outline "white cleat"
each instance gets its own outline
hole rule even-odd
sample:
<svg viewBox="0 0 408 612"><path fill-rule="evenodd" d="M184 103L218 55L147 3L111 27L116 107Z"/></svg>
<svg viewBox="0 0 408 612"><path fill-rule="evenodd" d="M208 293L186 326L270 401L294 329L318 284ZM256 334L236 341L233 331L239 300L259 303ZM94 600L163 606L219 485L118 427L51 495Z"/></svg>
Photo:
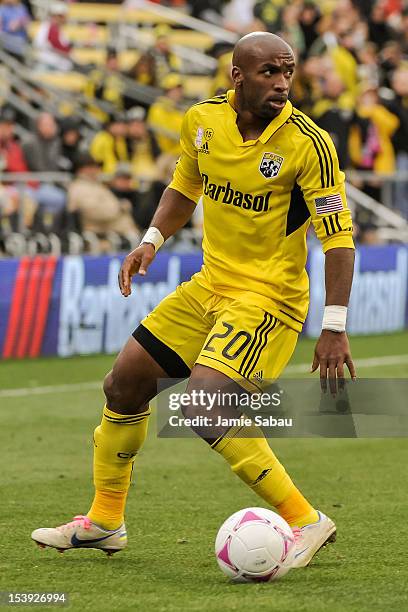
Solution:
<svg viewBox="0 0 408 612"><path fill-rule="evenodd" d="M99 549L105 552L110 556L115 553L125 548L127 544L127 536L124 522L118 529L110 531L102 528L93 523L87 516L80 515L75 517L73 521L55 528L40 528L33 531L31 537L41 548L50 547L55 548L61 553L68 549L81 548L90 548Z"/></svg>
<svg viewBox="0 0 408 612"><path fill-rule="evenodd" d="M317 510L319 517L318 521L304 526L303 528L294 527L293 532L295 536L296 544L296 553L292 568L297 568L306 567L310 563L312 559L321 548L336 540L336 527L334 522L328 517L321 512Z"/></svg>

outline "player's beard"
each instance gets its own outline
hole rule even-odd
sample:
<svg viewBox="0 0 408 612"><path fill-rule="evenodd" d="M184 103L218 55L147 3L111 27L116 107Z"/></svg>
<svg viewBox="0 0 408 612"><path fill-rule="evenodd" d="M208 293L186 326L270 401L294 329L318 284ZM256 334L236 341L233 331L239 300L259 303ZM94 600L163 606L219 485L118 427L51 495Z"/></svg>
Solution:
<svg viewBox="0 0 408 612"><path fill-rule="evenodd" d="M262 119L267 119L271 120L278 116L281 113L282 109L274 109L269 106L267 102L265 102L261 107L260 112L259 110L258 116L264 118Z"/></svg>
<svg viewBox="0 0 408 612"><path fill-rule="evenodd" d="M241 104L242 110L246 110L256 117L261 119L265 121L270 121L279 115L282 109L276 109L269 107L267 99L263 102L259 103L259 97L251 93L256 89L251 87L250 92L251 92L248 96L243 87L241 97Z"/></svg>

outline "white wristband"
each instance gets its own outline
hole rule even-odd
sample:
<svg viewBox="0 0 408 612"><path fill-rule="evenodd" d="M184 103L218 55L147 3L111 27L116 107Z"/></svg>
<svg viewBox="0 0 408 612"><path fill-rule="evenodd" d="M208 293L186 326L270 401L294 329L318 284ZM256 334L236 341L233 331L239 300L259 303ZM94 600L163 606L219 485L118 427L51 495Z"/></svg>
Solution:
<svg viewBox="0 0 408 612"><path fill-rule="evenodd" d="M157 252L164 242L164 239L161 233L158 229L154 227L150 227L145 234L141 241L140 245L144 243L148 243L153 244L156 252Z"/></svg>
<svg viewBox="0 0 408 612"><path fill-rule="evenodd" d="M346 306L332 305L328 305L330 306L325 306L322 324L322 329L330 330L336 332L344 332L346 328L347 310L348 310Z"/></svg>

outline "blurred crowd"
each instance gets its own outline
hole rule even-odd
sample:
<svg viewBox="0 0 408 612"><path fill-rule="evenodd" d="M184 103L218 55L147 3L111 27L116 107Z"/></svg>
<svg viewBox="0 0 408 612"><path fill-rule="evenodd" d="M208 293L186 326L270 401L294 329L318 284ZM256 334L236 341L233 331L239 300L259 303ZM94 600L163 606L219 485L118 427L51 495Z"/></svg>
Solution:
<svg viewBox="0 0 408 612"><path fill-rule="evenodd" d="M52 114L45 112L39 114L28 137L16 138L16 115L11 107L3 107L0 116L0 172L15 173L13 179L0 187L0 208L3 219L3 228L6 222L12 230L16 231L19 223L19 203L22 193L18 173L71 173L74 179L67 184L60 181L41 182L29 181L23 191L25 203L25 227L34 227L40 231L60 232L67 221L67 213L77 213L71 218L77 230L98 232L114 231L124 235L136 234L148 226L162 192L170 179L179 154L179 141L168 136L166 129L175 110L171 105L172 96L180 95L181 86L172 82L172 87L146 111L142 106L134 106L129 111L108 116L101 129L87 141L83 136L80 117L70 116L58 122ZM184 114L177 110L178 127ZM158 128L154 133L152 126Z"/></svg>
<svg viewBox="0 0 408 612"><path fill-rule="evenodd" d="M163 189L169 181L179 154L179 134L184 111L192 100L186 98L179 57L172 50L169 25L158 25L154 30L154 42L125 73L120 71L117 53L113 47L106 50L104 67L89 66L84 94L88 100L88 110L100 123L100 129L90 134L84 130L81 116L69 111L57 117L47 112L39 112L34 124L21 119L28 131L24 137L19 134L20 118L6 99L0 112L0 172L63 172L72 174L72 180L58 180L40 184L30 180L22 190L14 179L0 185L0 215L2 227L16 230L21 222L21 202L24 201L24 225L29 228L57 233L66 227L103 234L110 231L132 237L148 226ZM380 199L381 176L405 173L405 180L395 181L392 204L408 220L408 0L324 0L320 2L308 0L188 0L161 2L239 34L260 30L275 32L285 38L295 50L298 65L291 95L292 102L332 135L342 168L373 173L350 175L355 184L376 199ZM70 41L63 35L68 11L66 2L51 3L48 15L40 25L33 41L29 42L28 29L33 15L29 0L0 0L0 31L3 48L15 56L27 44L35 45L37 61L41 68L66 73L75 68ZM225 92L232 85L230 75L232 45L217 41L209 52L217 61L209 95ZM150 105L138 105L127 95L122 76L137 84L161 88L162 94ZM370 217L359 220L361 241L373 241ZM109 112L102 103L109 103Z"/></svg>

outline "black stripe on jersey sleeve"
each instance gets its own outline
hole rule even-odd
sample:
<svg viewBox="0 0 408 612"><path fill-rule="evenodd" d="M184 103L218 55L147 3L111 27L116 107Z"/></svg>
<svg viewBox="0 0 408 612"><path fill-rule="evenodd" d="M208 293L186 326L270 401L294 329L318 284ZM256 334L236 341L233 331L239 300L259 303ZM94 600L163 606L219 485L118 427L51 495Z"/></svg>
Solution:
<svg viewBox="0 0 408 612"><path fill-rule="evenodd" d="M323 153L327 164L328 174L328 179L330 183L326 187L334 186L334 176L333 159L331 155L329 147L325 139L321 133L315 128L308 117L301 115L293 114L297 119L302 122L304 126L309 128L310 132L314 134L318 140L322 148Z"/></svg>
<svg viewBox="0 0 408 612"><path fill-rule="evenodd" d="M336 230L334 224L333 215L332 215L328 217L328 221L329 220L332 231L332 234L335 234L336 232Z"/></svg>
<svg viewBox="0 0 408 612"><path fill-rule="evenodd" d="M302 193L301 189L296 182L291 192L290 202L287 215L286 230L286 236L288 236L294 232L305 223L310 216L310 213Z"/></svg>
<svg viewBox="0 0 408 612"><path fill-rule="evenodd" d="M304 129L310 136L313 140L315 144L320 150L322 154L324 159L325 173L325 181L322 182L322 187L326 188L330 186L332 181L332 178L330 174L329 158L328 158L326 149L322 143L323 141L318 133L314 130L306 122L302 116L294 114L294 120L297 126L302 125Z"/></svg>
<svg viewBox="0 0 408 612"><path fill-rule="evenodd" d="M328 236L332 235L330 233L330 232L327 222L327 220L324 216L322 219L325 229L327 237Z"/></svg>
<svg viewBox="0 0 408 612"><path fill-rule="evenodd" d="M308 132L304 129L302 125L297 122L297 120L292 117L290 121L297 126L300 131L306 136L307 136L311 139L317 154L319 160L320 170L321 188L325 188L324 174L323 165L323 160L321 152L314 137Z"/></svg>
<svg viewBox="0 0 408 612"><path fill-rule="evenodd" d="M335 222L339 232L343 231L339 220L339 213L335 213Z"/></svg>
<svg viewBox="0 0 408 612"><path fill-rule="evenodd" d="M218 96L196 103L194 106L206 104L219 104L228 103L227 97L224 95L220 96Z"/></svg>

